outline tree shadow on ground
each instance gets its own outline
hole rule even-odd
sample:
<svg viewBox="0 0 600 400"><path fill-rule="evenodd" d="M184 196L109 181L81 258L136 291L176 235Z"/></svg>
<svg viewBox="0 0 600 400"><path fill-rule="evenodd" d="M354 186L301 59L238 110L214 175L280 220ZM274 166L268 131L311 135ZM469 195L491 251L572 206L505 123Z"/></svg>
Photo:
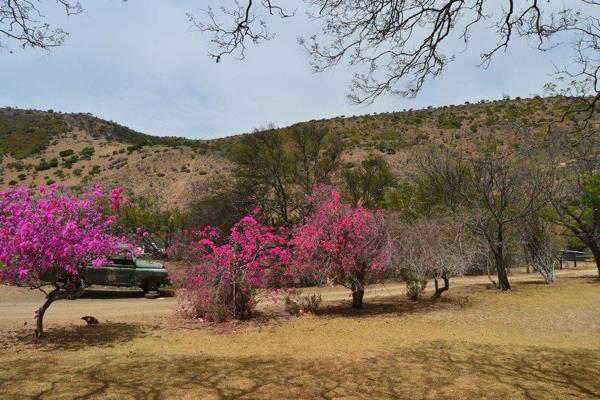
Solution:
<svg viewBox="0 0 600 400"><path fill-rule="evenodd" d="M21 399L43 399L53 397L87 399L125 398L144 399L178 398L183 399L256 399L279 398L328 399L345 397L359 399L387 398L416 399L432 398L455 399L552 399L565 398L596 399L600 397L600 349L571 350L534 347L475 345L462 342L432 341L394 349L370 358L344 359L299 359L255 357L225 358L210 357L201 354L175 357L153 356L124 357L120 356L104 356L83 365L50 364L43 358L6 361L0 371L0 398Z"/></svg>
<svg viewBox="0 0 600 400"><path fill-rule="evenodd" d="M136 324L113 322L103 322L98 325L82 326L52 327L46 330L43 338L35 338L33 328L23 329L16 331L5 333L0 337L0 349L7 348L14 346L22 346L48 352L59 350L67 350L72 351L90 347L113 347L120 344L129 342L134 339L139 338L144 338L147 334L146 327Z"/></svg>
<svg viewBox="0 0 600 400"><path fill-rule="evenodd" d="M144 298L144 292L140 289L138 290L134 289L130 289L124 290L120 289L114 290L116 289L96 288L94 287L86 289L82 297L80 298L95 299L119 299L140 298ZM159 292L162 297L174 297L174 292L169 289L161 289Z"/></svg>
<svg viewBox="0 0 600 400"><path fill-rule="evenodd" d="M453 305L464 306L464 296L442 297L438 299L434 299L426 295L416 301L409 300L406 296L385 296L364 299L363 308L355 309L351 307L351 301L340 301L327 304L314 313L319 316L330 317L360 317L371 316L392 315L396 316L417 313L423 313L430 312L446 308Z"/></svg>

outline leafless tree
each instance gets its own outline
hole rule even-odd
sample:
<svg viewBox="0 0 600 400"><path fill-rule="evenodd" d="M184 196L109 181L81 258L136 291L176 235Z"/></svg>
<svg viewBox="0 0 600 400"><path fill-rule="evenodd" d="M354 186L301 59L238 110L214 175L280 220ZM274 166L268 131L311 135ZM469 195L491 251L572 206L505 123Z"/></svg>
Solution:
<svg viewBox="0 0 600 400"><path fill-rule="evenodd" d="M488 66L498 52L506 51L516 39L534 40L539 51L546 51L558 45L572 45L574 65L556 69L559 74L584 84L593 96L588 103L589 111L594 110L600 98L598 83L600 63L600 2L596 0L574 0L558 5L554 2L538 0L379 0L305 0L309 16L321 24L321 33L299 40L308 52L314 71L323 71L345 62L356 71L349 97L356 102L370 102L382 94L389 93L414 97L428 80L439 76L456 56L452 43L469 45L477 29L495 29L496 36L481 50L481 65ZM209 54L219 62L224 55L236 54L243 59L248 42L256 44L272 38L273 34L268 27L267 16L286 18L293 16L300 1L284 3L276 0L232 0L232 7L222 7L218 13L209 7L206 18L198 18L189 13L190 20L199 30L211 33L213 48Z"/></svg>
<svg viewBox="0 0 600 400"><path fill-rule="evenodd" d="M45 21L45 17L40 10L40 0L0 0L0 47L7 47L6 41L17 42L22 48L36 48L48 50L54 47L62 45L68 34L63 29L51 27L50 24ZM62 7L67 15L74 15L82 12L82 6L78 1L62 0L54 0L57 6Z"/></svg>
<svg viewBox="0 0 600 400"><path fill-rule="evenodd" d="M465 157L455 153L448 153L443 157L431 156L425 159L431 160L422 164L426 185L431 188L432 196L438 197L437 201L456 213L462 210L478 211L472 213L468 225L473 234L485 239L494 258L498 279L498 285L501 290L509 290L507 255L510 243L518 236L519 228L532 215L548 204L552 183L550 175L533 163L529 162L525 156L514 154L486 154L479 156Z"/></svg>
<svg viewBox="0 0 600 400"><path fill-rule="evenodd" d="M413 272L415 276L434 279L435 288L433 298L439 298L449 287L449 282L451 277L463 275L471 265L477 253L475 248L476 244L466 224L468 217L464 214L447 214L439 214L434 217L423 217L411 222L395 222L392 231L396 242L401 250L399 257L402 269ZM440 281L444 283L440 287Z"/></svg>
<svg viewBox="0 0 600 400"><path fill-rule="evenodd" d="M542 276L546 283L552 283L556 281L555 270L555 266L558 260L559 247L556 238L558 237L551 230L548 222L543 219L539 214L533 214L527 222L523 224L522 239L526 261L533 266L534 270L538 271Z"/></svg>

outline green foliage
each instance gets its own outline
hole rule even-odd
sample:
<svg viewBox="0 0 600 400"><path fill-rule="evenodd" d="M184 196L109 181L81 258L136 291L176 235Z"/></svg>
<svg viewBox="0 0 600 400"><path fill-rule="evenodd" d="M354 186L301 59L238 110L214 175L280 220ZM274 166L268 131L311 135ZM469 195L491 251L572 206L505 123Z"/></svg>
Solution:
<svg viewBox="0 0 600 400"><path fill-rule="evenodd" d="M95 151L94 147L84 147L79 153L82 159L90 160L93 155L94 155Z"/></svg>
<svg viewBox="0 0 600 400"><path fill-rule="evenodd" d="M72 155L67 158L63 160L63 167L70 169L75 163L79 161L79 156L77 155Z"/></svg>
<svg viewBox="0 0 600 400"><path fill-rule="evenodd" d="M462 127L462 122L464 118L461 116L457 116L452 113L443 113L438 116L437 123L438 128L445 129L458 129Z"/></svg>
<svg viewBox="0 0 600 400"><path fill-rule="evenodd" d="M49 161L44 160L43 158L38 164L33 167L37 171L42 171L50 169L58 166L58 162L56 158L54 158Z"/></svg>
<svg viewBox="0 0 600 400"><path fill-rule="evenodd" d="M122 222L130 232L136 233L140 230L144 232L149 232L150 236L146 238L141 238L144 242L146 248L157 256L166 257L166 249L172 248L175 244L181 241L184 235L184 231L189 223L189 215L180 211L179 209L163 209L155 201L142 197L133 197L129 204L124 207L124 213Z"/></svg>
<svg viewBox="0 0 600 400"><path fill-rule="evenodd" d="M587 247L591 249L595 257L600 257L600 171L596 170L591 170L576 177L577 184L571 187L560 200L556 201L554 205L555 214L551 215L550 219L554 222L566 228L571 234L573 238L569 244L575 247L580 247L578 243L583 243Z"/></svg>
<svg viewBox="0 0 600 400"><path fill-rule="evenodd" d="M35 111L26 110L0 109L0 156L9 154L18 159L24 158L44 150L49 146L52 137L67 132L67 124L58 116Z"/></svg>
<svg viewBox="0 0 600 400"><path fill-rule="evenodd" d="M344 191L353 206L362 205L367 208L377 208L382 206L385 202L385 195L386 191L395 185L395 178L387 162L380 156L371 155L361 162L360 166L347 168L343 170L341 175L344 183Z"/></svg>
<svg viewBox="0 0 600 400"><path fill-rule="evenodd" d="M311 125L283 130L269 130L256 132L251 135L246 135L226 150L227 157L236 163L234 174L235 181L234 186L220 191L225 198L239 202L236 198L240 193L247 201L242 207L260 208L264 218L273 224L290 224L301 219L306 203L306 197L316 183L328 183L332 172L336 169L341 151L341 146L337 137L328 134L328 130ZM237 193L234 197L224 192Z"/></svg>
<svg viewBox="0 0 600 400"><path fill-rule="evenodd" d="M68 149L59 152L60 157L66 157L70 156L74 154L74 150L70 149Z"/></svg>
<svg viewBox="0 0 600 400"><path fill-rule="evenodd" d="M91 170L88 171L88 175L92 176L99 175L101 172L101 167L98 165L94 165Z"/></svg>

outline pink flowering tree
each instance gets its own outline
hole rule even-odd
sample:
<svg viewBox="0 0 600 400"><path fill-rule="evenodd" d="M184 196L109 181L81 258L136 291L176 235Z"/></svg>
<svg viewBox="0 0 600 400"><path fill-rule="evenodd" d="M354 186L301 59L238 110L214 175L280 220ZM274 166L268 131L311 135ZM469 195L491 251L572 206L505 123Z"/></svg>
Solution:
<svg viewBox="0 0 600 400"><path fill-rule="evenodd" d="M343 203L340 194L329 186L317 186L310 198L314 211L306 220L304 224L296 228L291 244L294 249L294 273L301 277L311 277L318 282L330 282L345 286L352 291L352 308L362 308L365 285L380 276L392 265L393 245L385 228L383 214L379 212L373 213L359 206L355 208Z"/></svg>
<svg viewBox="0 0 600 400"><path fill-rule="evenodd" d="M113 223L117 217L114 212L124 201L121 189L116 189L107 198L100 187L79 196L68 195L61 187L52 186L47 188L41 186L38 191L22 188L16 188L0 193L0 283L39 289L46 295L46 302L35 312L36 324L36 336L43 336L43 321L44 313L53 302L62 299L75 299L83 295L84 285L82 278L84 267L100 267L106 263L109 256L115 253L119 244L125 241L115 237Z"/></svg>
<svg viewBox="0 0 600 400"><path fill-rule="evenodd" d="M172 278L179 287L180 306L185 313L193 317L205 318L209 320L244 319L250 318L256 305L256 296L259 291L273 287L276 283L285 277L286 267L292 256L287 249L285 237L273 231L260 223L251 215L243 218L232 227L229 237L223 238L215 229L208 227L196 233L198 240L193 242L192 246L200 259L182 274L172 273Z"/></svg>

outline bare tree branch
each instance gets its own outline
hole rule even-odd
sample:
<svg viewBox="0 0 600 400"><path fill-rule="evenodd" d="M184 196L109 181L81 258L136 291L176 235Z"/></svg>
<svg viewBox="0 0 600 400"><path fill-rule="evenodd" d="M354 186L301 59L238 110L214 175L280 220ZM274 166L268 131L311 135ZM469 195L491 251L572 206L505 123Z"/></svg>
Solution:
<svg viewBox="0 0 600 400"><path fill-rule="evenodd" d="M45 21L45 17L41 12L39 8L40 0L0 0L0 47L7 47L2 38L10 42L16 42L23 48L37 48L47 50L62 45L69 34L60 28L53 28ZM58 5L64 8L66 14L70 16L81 13L83 11L81 3L68 0L55 0Z"/></svg>

